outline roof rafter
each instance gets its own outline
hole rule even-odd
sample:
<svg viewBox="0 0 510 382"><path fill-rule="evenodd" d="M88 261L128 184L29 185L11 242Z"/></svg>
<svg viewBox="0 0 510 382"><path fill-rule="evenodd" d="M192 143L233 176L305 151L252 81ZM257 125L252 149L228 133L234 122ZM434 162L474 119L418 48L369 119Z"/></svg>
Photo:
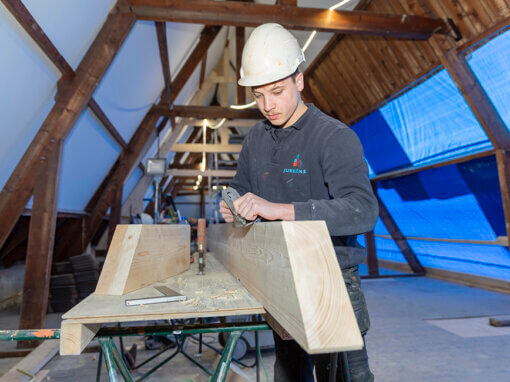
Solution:
<svg viewBox="0 0 510 382"><path fill-rule="evenodd" d="M2 2L39 47L50 60L64 76L71 78L75 75L75 72L51 41L34 18L20 0L1 0ZM127 144L107 117L95 100L91 98L88 105L96 117L101 121L104 128L109 133L119 146L123 148L127 146Z"/></svg>
<svg viewBox="0 0 510 382"><path fill-rule="evenodd" d="M108 17L77 69L75 75L70 78L65 77L60 81L55 104L9 178L0 194L0 214L3 220L0 230L0 247L4 242L9 234L32 194L36 179L45 169L48 157L59 140L63 139L68 135L86 106L135 22L133 15L117 13L115 9ZM5 2L9 0L1 0Z"/></svg>

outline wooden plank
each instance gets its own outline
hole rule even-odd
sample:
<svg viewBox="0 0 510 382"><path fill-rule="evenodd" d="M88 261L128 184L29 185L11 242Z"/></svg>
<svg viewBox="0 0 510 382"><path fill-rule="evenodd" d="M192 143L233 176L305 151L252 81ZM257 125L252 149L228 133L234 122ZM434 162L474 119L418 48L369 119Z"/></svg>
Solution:
<svg viewBox="0 0 510 382"><path fill-rule="evenodd" d="M174 144L171 149L171 151L178 152L188 152L197 153L201 152L212 153L239 153L242 148L242 144Z"/></svg>
<svg viewBox="0 0 510 382"><path fill-rule="evenodd" d="M180 273L188 269L190 265L189 259L190 251L190 225L140 225L118 225L109 249L95 292L100 295L123 295Z"/></svg>
<svg viewBox="0 0 510 382"><path fill-rule="evenodd" d="M393 218L384 203L381 199L376 193L377 198L379 203L379 216L393 239L397 245L414 273L425 273L425 270L418 259L416 255L410 246Z"/></svg>
<svg viewBox="0 0 510 382"><path fill-rule="evenodd" d="M165 86L165 93L166 103L169 108L171 107L170 97L171 93L171 80L170 67L167 42L166 25L164 22L156 22L155 25L156 25L157 37L161 62L163 75Z"/></svg>
<svg viewBox="0 0 510 382"><path fill-rule="evenodd" d="M174 105L171 110L163 106L159 106L155 108L155 112L161 115L172 117L183 117L201 119L216 119L220 118L239 119L261 119L263 118L258 109L253 109L253 108L241 110L233 109L229 107L213 106L179 105Z"/></svg>
<svg viewBox="0 0 510 382"><path fill-rule="evenodd" d="M192 2L184 0L132 0L129 9L136 14L137 19L157 21L187 22L191 23L255 27L263 23L276 22L289 29L304 30L313 30L349 34L368 34L383 35L402 38L427 39L431 34L436 33L449 34L448 24L443 20L410 15L393 15L341 10L330 11L322 9L279 5L274 5L240 2L224 2L220 3L203 0L196 0Z"/></svg>
<svg viewBox="0 0 510 382"><path fill-rule="evenodd" d="M54 247L60 177L63 149L63 141L55 142L54 150L48 158L46 168L35 184L32 213L29 232L22 301L19 325L19 329L35 329L44 327L48 302L49 284ZM34 343L30 341L17 343L23 347L32 347Z"/></svg>
<svg viewBox="0 0 510 382"><path fill-rule="evenodd" d="M34 376L40 370L58 353L59 345L59 340L45 340L45 341L19 362L13 367L0 377L0 382L25 382L30 380L29 377L19 372L17 369L21 370Z"/></svg>
<svg viewBox="0 0 510 382"><path fill-rule="evenodd" d="M121 14L111 13L81 62L74 77L70 80L62 83L57 94L55 104L25 153L6 183L0 194L0 215L3 221L0 227L0 247L2 246L15 223L31 196L36 180L45 168L46 159L55 147L57 142L66 137L83 111L134 23L136 18L131 14Z"/></svg>
<svg viewBox="0 0 510 382"><path fill-rule="evenodd" d="M59 350L60 355L79 355L96 335L102 324L88 324L76 323L71 320L64 320L61 324L60 351Z"/></svg>
<svg viewBox="0 0 510 382"><path fill-rule="evenodd" d="M216 317L247 314L262 314L266 312L260 303L256 301L234 276L229 272L214 257L207 253L205 257L205 275L199 275L197 260L192 264L189 270L176 276L171 277L161 282L130 293L124 296L112 296L92 294L63 315L64 322L71 320L75 323L89 324L93 323L126 322L151 320L208 317ZM156 304L148 306L125 306L125 299L161 296L161 294L153 287L157 285L164 285L186 296L187 301L164 304Z"/></svg>
<svg viewBox="0 0 510 382"><path fill-rule="evenodd" d="M195 177L199 175L206 177L210 176L215 177L229 178L233 178L237 170L205 170L203 173L201 170L185 169L178 169L172 168L167 171L167 175L171 176L180 177Z"/></svg>
<svg viewBox="0 0 510 382"><path fill-rule="evenodd" d="M321 221L297 221L295 222L275 222L257 223L249 227L235 228L230 224L214 224L208 226L208 246L219 261L237 277L256 299L262 303L267 311L309 354L326 353L359 349L364 345L325 222Z"/></svg>

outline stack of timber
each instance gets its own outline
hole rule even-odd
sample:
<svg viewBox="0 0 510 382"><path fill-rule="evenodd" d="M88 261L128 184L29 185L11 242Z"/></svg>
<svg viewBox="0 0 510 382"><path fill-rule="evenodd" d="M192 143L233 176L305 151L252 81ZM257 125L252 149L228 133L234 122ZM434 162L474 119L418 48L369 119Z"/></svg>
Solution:
<svg viewBox="0 0 510 382"><path fill-rule="evenodd" d="M94 292L99 278L100 264L93 254L84 254L71 257L68 262L58 262L53 265L53 274L50 280L50 305L53 312L65 312L72 308L75 304Z"/></svg>
<svg viewBox="0 0 510 382"><path fill-rule="evenodd" d="M50 279L50 305L53 312L64 312L72 308L78 301L78 294L73 273L67 273L52 275ZM59 269L60 272L67 272L67 269Z"/></svg>
<svg viewBox="0 0 510 382"><path fill-rule="evenodd" d="M90 254L82 254L84 255L74 256L70 258L70 262L73 269L76 282L79 294L80 301L92 293L93 293L97 285L99 278L99 264L94 255Z"/></svg>
<svg viewBox="0 0 510 382"><path fill-rule="evenodd" d="M324 221L301 221L297 222L275 222L257 223L249 227L236 228L229 224L210 225L208 229L208 246L217 259L233 274L264 307L269 315L268 323L279 333L283 327L309 354L355 350L363 348L363 342L327 228Z"/></svg>

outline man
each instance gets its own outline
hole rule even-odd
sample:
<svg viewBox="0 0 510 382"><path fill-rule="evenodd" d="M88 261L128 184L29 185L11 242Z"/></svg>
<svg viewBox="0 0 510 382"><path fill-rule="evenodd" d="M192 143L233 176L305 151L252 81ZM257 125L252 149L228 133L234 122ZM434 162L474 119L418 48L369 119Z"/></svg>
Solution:
<svg viewBox="0 0 510 382"><path fill-rule="evenodd" d="M279 24L263 24L253 31L243 50L240 85L250 87L259 109L266 119L256 124L245 138L238 162L236 175L230 185L242 195L233 203L237 213L251 221L259 217L266 220L324 220L328 228L362 334L366 333L369 327L369 319L364 297L360 287L358 264L364 260L364 249L358 245L355 235L373 230L378 214L378 205L371 188L360 142L355 133L345 125L323 113L311 104L307 105L301 100L300 93L304 87L304 77L297 67L304 61L304 55L296 39ZM313 364L319 381L328 381L330 355L310 356L294 341L283 341L275 334L276 357L275 366L275 381L313 381ZM373 376L369 369L366 350L347 352L351 381L373 381ZM233 221L232 213L225 203L220 202L220 211L226 222Z"/></svg>

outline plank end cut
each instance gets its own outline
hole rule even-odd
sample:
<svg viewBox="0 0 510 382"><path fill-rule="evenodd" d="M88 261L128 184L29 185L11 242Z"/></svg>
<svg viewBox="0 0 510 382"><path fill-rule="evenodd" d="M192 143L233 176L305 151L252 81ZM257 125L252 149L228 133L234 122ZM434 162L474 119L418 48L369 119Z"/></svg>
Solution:
<svg viewBox="0 0 510 382"><path fill-rule="evenodd" d="M235 228L228 224L211 225L208 230L208 243L211 250L218 259L248 290L264 307L267 312L310 354L338 352L362 349L363 342L325 221L299 221L297 222L271 222L257 223L249 227Z"/></svg>
<svg viewBox="0 0 510 382"><path fill-rule="evenodd" d="M190 225L142 225L117 225L95 292L100 295L123 295L186 271L190 268Z"/></svg>

